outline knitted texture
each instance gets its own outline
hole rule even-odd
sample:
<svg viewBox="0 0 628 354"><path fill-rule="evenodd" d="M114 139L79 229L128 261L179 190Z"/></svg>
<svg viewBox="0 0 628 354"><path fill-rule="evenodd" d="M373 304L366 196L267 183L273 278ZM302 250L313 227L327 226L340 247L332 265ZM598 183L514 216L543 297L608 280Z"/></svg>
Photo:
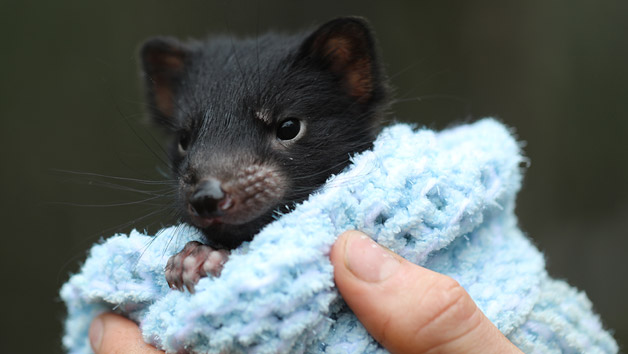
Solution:
<svg viewBox="0 0 628 354"><path fill-rule="evenodd" d="M187 351L197 353L247 352L264 353L371 353L386 352L365 330L340 297L333 283L333 269L328 257L331 246L339 234L350 229L360 230L412 262L453 277L464 287L487 317L516 345L526 352L563 352L612 353L618 350L615 341L602 327L587 298L563 282L550 279L546 273L543 256L519 230L514 212L515 198L521 183L520 164L524 161L517 143L505 127L491 118L443 131L417 130L400 123L383 130L372 149L354 157L350 166L342 173L331 178L322 189L292 211L265 227L253 240L234 251L219 277L200 279L195 294L170 290L163 275L166 261L189 241L202 239L198 232L185 226L169 227L151 238L133 230L129 235L117 235L93 246L83 267L60 290L68 309L63 344L70 353L91 353L87 333L91 320L102 311L117 311L140 323L145 340L169 352Z"/></svg>

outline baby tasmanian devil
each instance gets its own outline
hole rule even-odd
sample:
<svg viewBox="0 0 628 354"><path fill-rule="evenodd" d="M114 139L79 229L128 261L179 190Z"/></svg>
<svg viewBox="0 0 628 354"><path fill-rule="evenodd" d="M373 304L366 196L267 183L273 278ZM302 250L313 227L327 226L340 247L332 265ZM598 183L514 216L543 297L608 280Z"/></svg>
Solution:
<svg viewBox="0 0 628 354"><path fill-rule="evenodd" d="M149 39L140 50L151 118L172 133L170 157L177 188L176 208L183 220L202 231L206 243L190 242L176 255L170 258L166 267L166 278L171 288L182 290L186 286L192 293L199 278L208 275L218 276L228 256L228 251L249 240L264 226L273 220L273 213L288 211L318 188L331 176L346 167L351 155L369 149L379 130L379 123L388 103L386 79L377 59L373 35L365 19L349 17L331 20L312 32L294 35L266 34L252 39L237 39L227 36L183 43L171 38Z"/></svg>

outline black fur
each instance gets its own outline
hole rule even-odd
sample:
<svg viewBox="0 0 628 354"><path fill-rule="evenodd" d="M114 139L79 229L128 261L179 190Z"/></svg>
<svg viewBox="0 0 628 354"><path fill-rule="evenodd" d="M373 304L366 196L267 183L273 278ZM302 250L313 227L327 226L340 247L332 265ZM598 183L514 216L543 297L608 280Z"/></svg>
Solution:
<svg viewBox="0 0 628 354"><path fill-rule="evenodd" d="M252 39L237 39L227 36L185 43L169 38L158 38L147 41L141 50L141 54L151 115L155 121L172 133L171 163L181 191L176 207L185 221L190 222L187 211L190 187L209 175L229 175L229 169L253 162L275 166L287 177L286 193L261 215L250 221L239 225L221 223L203 229L209 244L215 247L233 248L252 237L262 227L271 221L275 211L286 212L296 203L304 200L333 174L340 172L348 164L350 155L370 148L379 129L380 121L388 103L387 83L377 57L373 36L366 20L351 17L332 20L313 32L291 35L269 33ZM305 123L305 133L302 138L290 144L277 144L276 130L278 125L288 118L296 118ZM261 111L270 119L267 123L255 116ZM183 154L179 144L187 151Z"/></svg>

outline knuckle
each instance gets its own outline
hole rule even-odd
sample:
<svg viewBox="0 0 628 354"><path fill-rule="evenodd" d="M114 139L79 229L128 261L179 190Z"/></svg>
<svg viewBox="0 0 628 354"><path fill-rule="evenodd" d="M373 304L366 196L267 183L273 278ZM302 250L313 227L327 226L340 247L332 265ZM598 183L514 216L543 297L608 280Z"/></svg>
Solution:
<svg viewBox="0 0 628 354"><path fill-rule="evenodd" d="M440 324L447 323L456 324L467 321L476 312L476 305L462 286L456 281L449 277L444 276L431 287L426 296L431 306L432 312L430 317L425 326L438 323Z"/></svg>
<svg viewBox="0 0 628 354"><path fill-rule="evenodd" d="M439 275L423 295L419 308L423 309L421 319L414 323L413 338L414 342L422 343L424 352L441 352L444 346L471 331L480 323L478 314L479 310L464 288L450 276Z"/></svg>
<svg viewBox="0 0 628 354"><path fill-rule="evenodd" d="M374 328L372 334L377 341L385 347L388 347L389 343L394 340L395 325L390 314L386 313L380 321L379 327Z"/></svg>

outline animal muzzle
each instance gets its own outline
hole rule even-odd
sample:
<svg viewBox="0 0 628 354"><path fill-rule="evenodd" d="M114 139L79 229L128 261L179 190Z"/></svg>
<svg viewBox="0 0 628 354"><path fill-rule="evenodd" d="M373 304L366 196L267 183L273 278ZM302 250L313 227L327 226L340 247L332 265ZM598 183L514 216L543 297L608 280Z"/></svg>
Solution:
<svg viewBox="0 0 628 354"><path fill-rule="evenodd" d="M252 165L239 170L228 178L224 182L212 176L206 176L199 181L188 195L188 212L192 224L200 228L205 228L215 224L243 224L256 218L274 208L278 201L282 199L288 183L285 176L274 168L267 165Z"/></svg>

